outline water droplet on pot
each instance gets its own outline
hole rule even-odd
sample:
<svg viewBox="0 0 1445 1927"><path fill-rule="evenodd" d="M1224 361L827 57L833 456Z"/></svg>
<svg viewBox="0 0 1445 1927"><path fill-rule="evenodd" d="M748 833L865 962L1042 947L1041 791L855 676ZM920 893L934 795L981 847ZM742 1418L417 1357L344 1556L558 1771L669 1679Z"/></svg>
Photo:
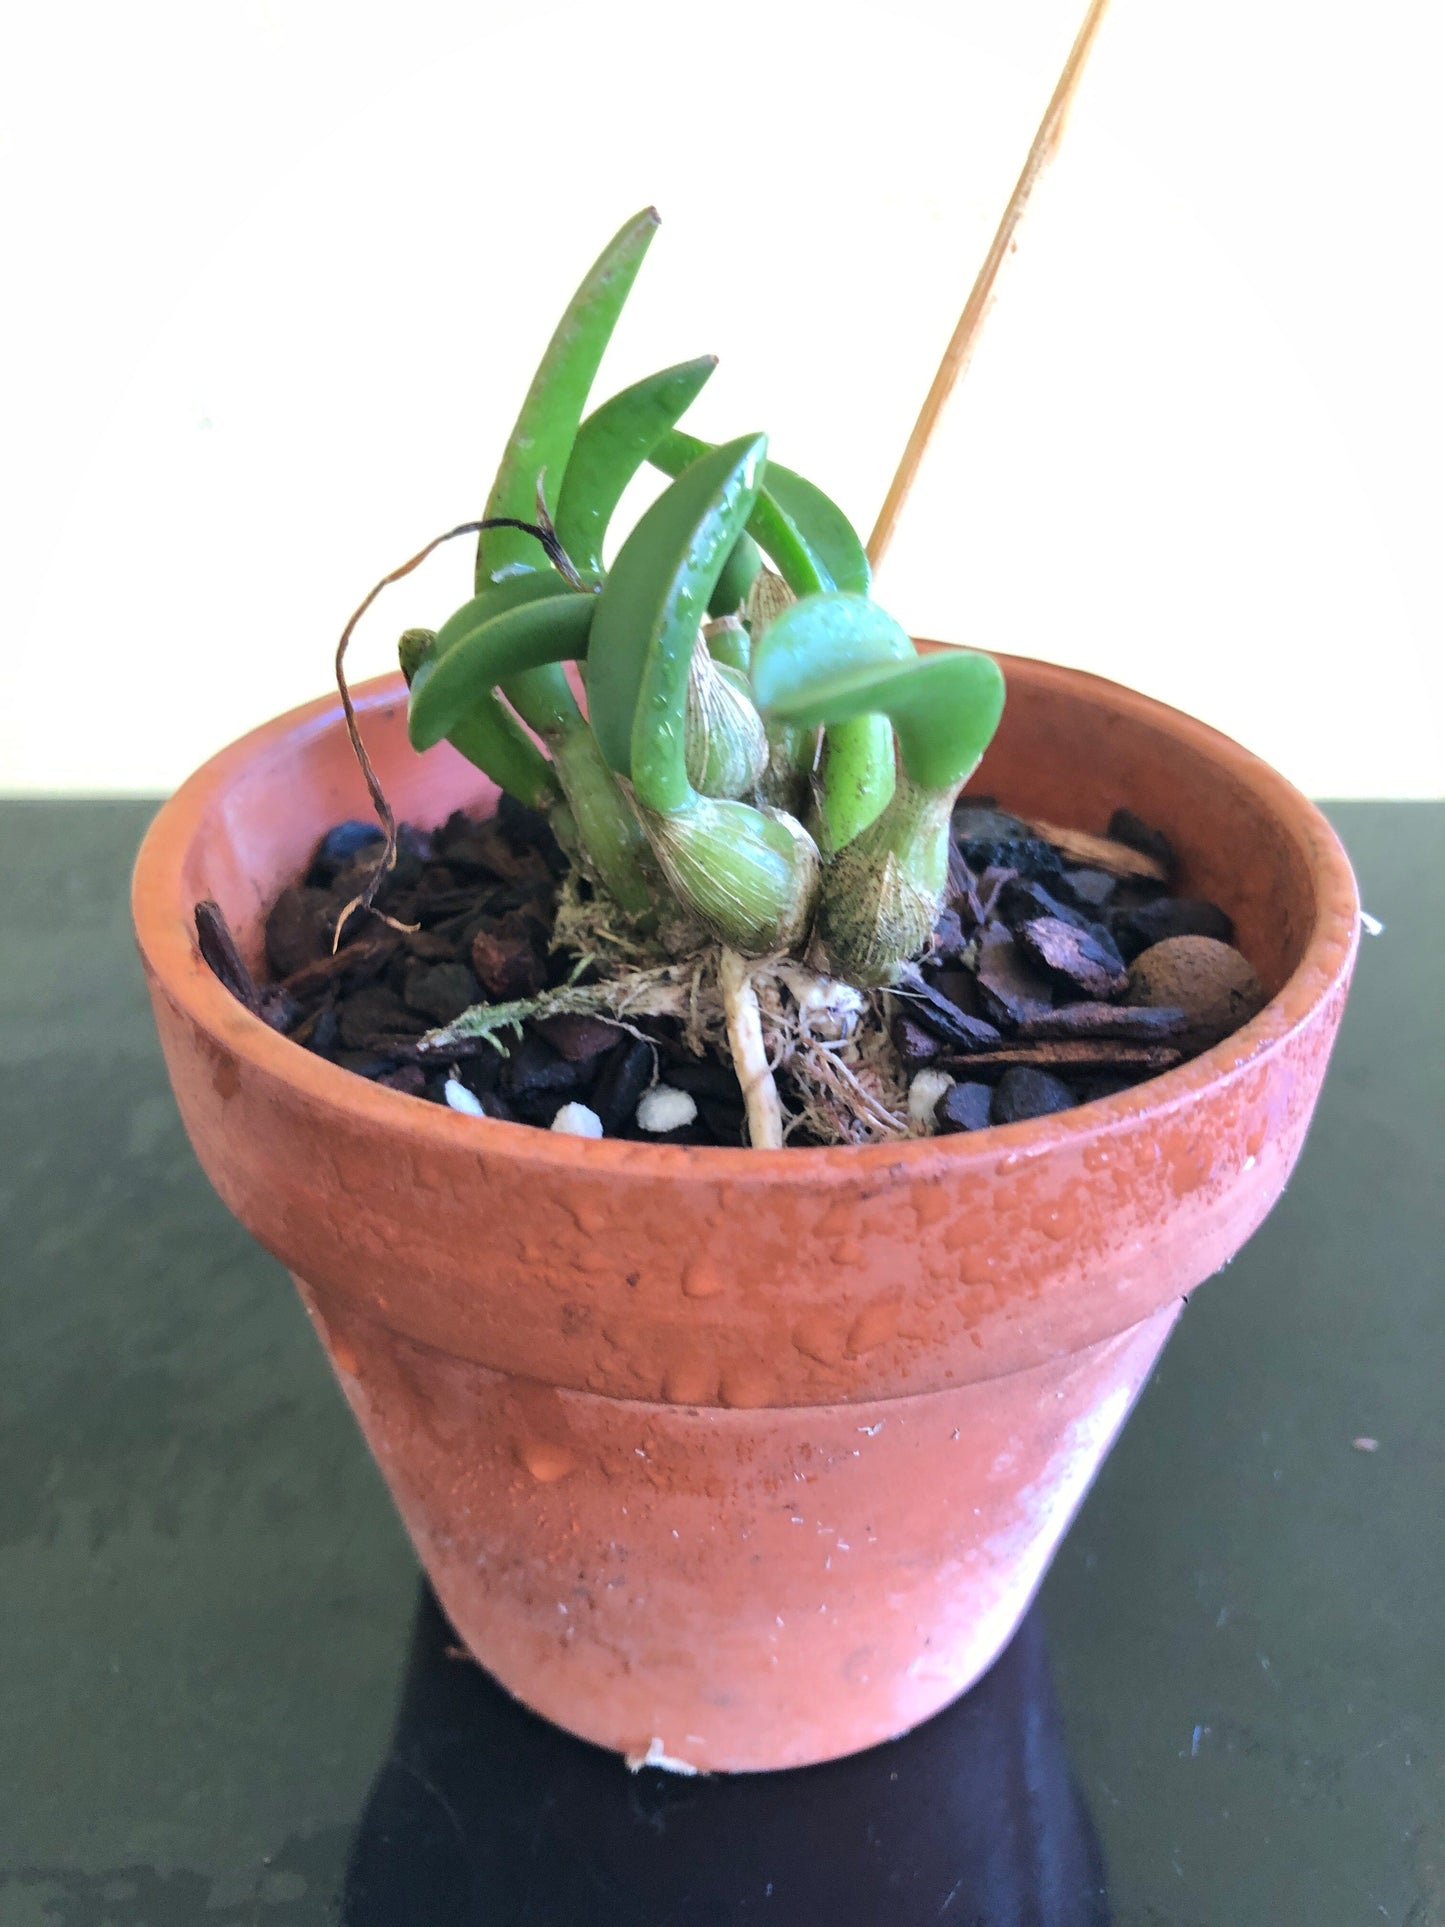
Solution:
<svg viewBox="0 0 1445 1927"><path fill-rule="evenodd" d="M565 1446L541 1441L524 1441L518 1447L518 1456L522 1465L539 1483L550 1484L564 1478L575 1468L576 1460L572 1451Z"/></svg>
<svg viewBox="0 0 1445 1927"><path fill-rule="evenodd" d="M706 1258L695 1258L689 1262L683 1273L682 1292L689 1297L699 1299L715 1296L723 1290L723 1280L712 1262Z"/></svg>
<svg viewBox="0 0 1445 1927"><path fill-rule="evenodd" d="M753 1409L766 1405L773 1390L772 1375L762 1366L743 1364L727 1368L722 1374L720 1389L723 1404L736 1409Z"/></svg>

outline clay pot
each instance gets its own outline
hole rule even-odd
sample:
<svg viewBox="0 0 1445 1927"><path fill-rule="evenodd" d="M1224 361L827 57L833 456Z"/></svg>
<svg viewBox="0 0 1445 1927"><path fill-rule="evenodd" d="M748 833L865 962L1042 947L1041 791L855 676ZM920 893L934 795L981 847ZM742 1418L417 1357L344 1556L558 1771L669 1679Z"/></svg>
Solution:
<svg viewBox="0 0 1445 1927"><path fill-rule="evenodd" d="M1139 695L1072 671L1005 657L1009 706L978 782L1014 810L1096 828L1120 801L1163 828L1186 859L1182 889L1223 901L1272 1001L1225 1044L1139 1088L1068 1113L971 1135L852 1150L750 1151L588 1141L464 1116L368 1083L301 1050L248 1014L200 961L191 907L214 896L258 967L263 912L329 824L368 808L333 699L282 716L215 757L160 811L136 864L135 917L167 1065L196 1154L232 1212L289 1268L447 1613L477 1658L518 1698L568 1729L614 1750L719 1771L793 1766L850 1753L912 1727L975 1682L1006 1643L1192 1289L1232 1257L1275 1202L1297 1158L1340 1018L1356 944L1358 907L1348 863L1324 819L1280 777L1225 738ZM407 747L399 678L358 692L367 745L399 815L426 824L487 798L485 780L445 748L418 759Z"/></svg>

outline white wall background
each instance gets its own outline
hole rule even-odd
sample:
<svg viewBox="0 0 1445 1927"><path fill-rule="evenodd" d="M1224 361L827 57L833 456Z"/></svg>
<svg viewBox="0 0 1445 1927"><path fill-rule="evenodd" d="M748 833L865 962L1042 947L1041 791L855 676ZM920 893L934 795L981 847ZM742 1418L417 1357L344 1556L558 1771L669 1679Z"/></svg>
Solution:
<svg viewBox="0 0 1445 1927"><path fill-rule="evenodd" d="M531 366L575 278L626 214L653 200L665 217L602 379L611 385L709 348L724 362L690 420L704 434L768 427L778 456L816 477L867 529L1082 13L1083 0L735 0L735 5L426 0L391 6L335 0L93 0L16 12L0 77L4 569L0 573L0 784L10 789L161 790L246 726L325 689L338 627L372 581L441 529L476 512ZM934 446L878 592L914 630L1069 661L1146 689L1238 736L1315 794L1441 794L1442 383L1440 10L1414 0L1114 0L1059 162L1032 213L978 358ZM455 551L388 595L353 651L357 675L388 667L402 626L438 621L465 593L469 559Z"/></svg>

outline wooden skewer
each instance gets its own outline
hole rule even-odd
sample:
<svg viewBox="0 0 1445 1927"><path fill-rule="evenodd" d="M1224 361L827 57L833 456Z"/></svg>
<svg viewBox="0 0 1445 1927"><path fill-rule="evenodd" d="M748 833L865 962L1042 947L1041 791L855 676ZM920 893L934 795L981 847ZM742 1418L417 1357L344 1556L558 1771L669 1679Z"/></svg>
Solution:
<svg viewBox="0 0 1445 1927"><path fill-rule="evenodd" d="M926 450L951 393L970 361L992 303L999 270L1014 244L1014 238L1035 185L1059 147L1070 108L1109 0L1092 0L1036 134L1022 170L914 426L866 547L871 565L876 570L887 551Z"/></svg>

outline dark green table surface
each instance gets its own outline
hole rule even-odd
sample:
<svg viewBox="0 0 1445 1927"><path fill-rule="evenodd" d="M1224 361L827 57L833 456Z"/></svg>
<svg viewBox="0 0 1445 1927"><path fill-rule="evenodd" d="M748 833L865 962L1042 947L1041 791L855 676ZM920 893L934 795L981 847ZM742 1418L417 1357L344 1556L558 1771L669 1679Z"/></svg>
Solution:
<svg viewBox="0 0 1445 1927"><path fill-rule="evenodd" d="M1419 1927L1445 1922L1445 1399L1445 1078L1442 1074L1445 805L1345 804L1332 809L1386 935L1366 941L1339 1049L1299 1172L1273 1217L1236 1263L1195 1298L1011 1652L977 1691L909 1739L833 1769L704 1785L638 1775L540 1725L453 1657L409 1549L282 1271L225 1215L191 1158L168 1092L127 927L128 865L152 805L62 801L0 804L0 1120L4 1343L0 1366L0 1922L5 1927L452 1927L452 1923L707 1927L736 1920L893 1926L1115 1921L1121 1927Z"/></svg>

